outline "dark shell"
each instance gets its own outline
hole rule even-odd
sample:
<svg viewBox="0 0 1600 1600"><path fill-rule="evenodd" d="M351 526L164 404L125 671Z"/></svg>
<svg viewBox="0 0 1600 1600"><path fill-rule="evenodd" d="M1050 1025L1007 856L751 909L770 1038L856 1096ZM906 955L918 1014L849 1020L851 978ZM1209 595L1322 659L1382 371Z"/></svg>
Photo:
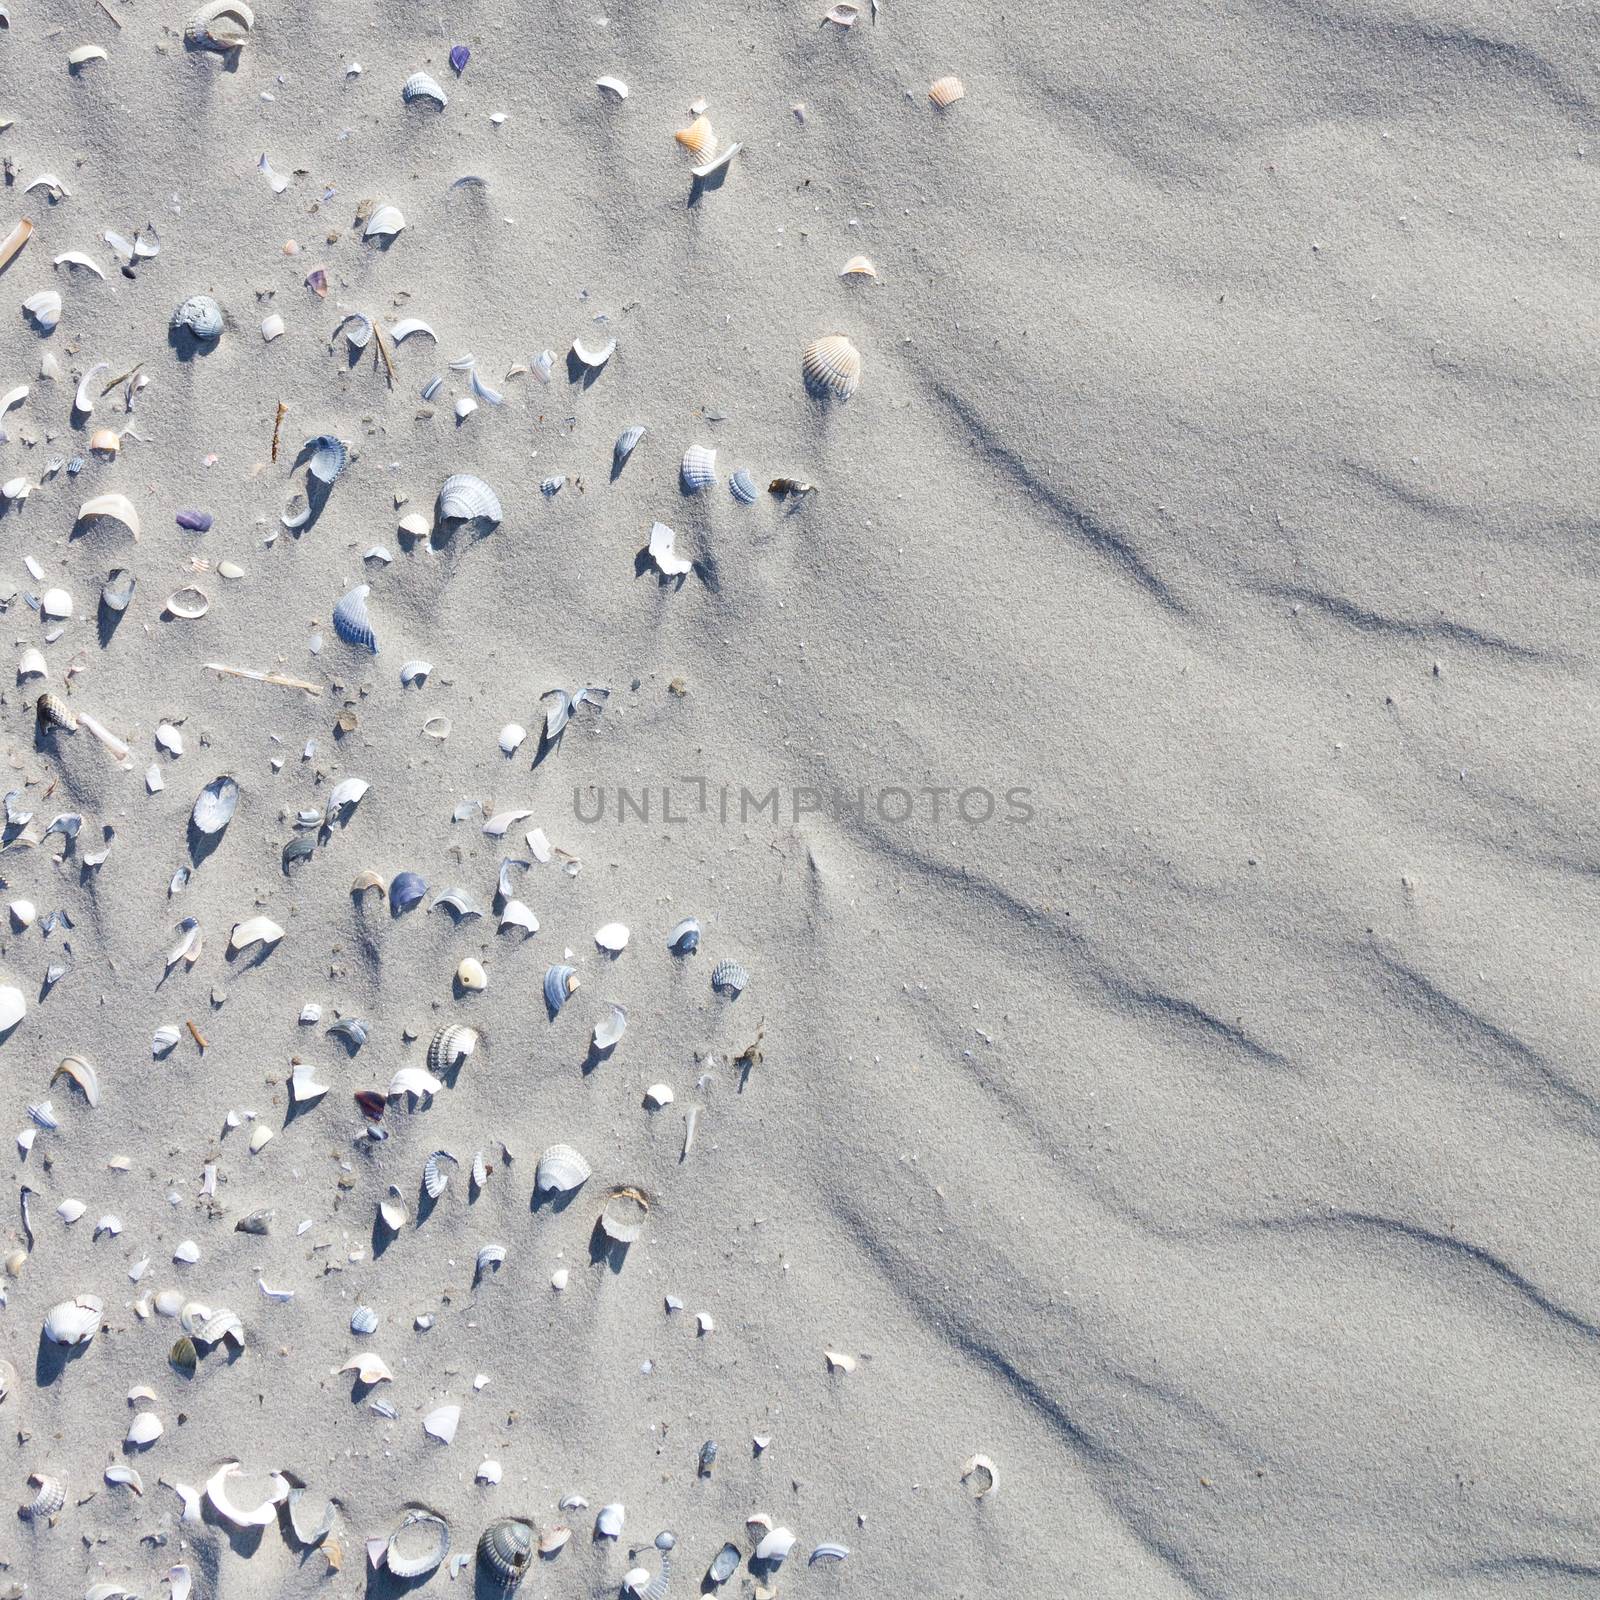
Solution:
<svg viewBox="0 0 1600 1600"><path fill-rule="evenodd" d="M489 1525L481 1537L478 1548L478 1559L505 1588L513 1587L520 1581L533 1557L535 1534L531 1525L518 1519L502 1519Z"/></svg>
<svg viewBox="0 0 1600 1600"><path fill-rule="evenodd" d="M742 1553L737 1546L730 1542L725 1544L711 1562L707 1574L708 1580L714 1584L722 1584L730 1578L742 1563Z"/></svg>
<svg viewBox="0 0 1600 1600"><path fill-rule="evenodd" d="M36 705L36 716L41 726L48 726L75 732L78 726L78 719L68 706L55 696L47 693L39 695Z"/></svg>
<svg viewBox="0 0 1600 1600"><path fill-rule="evenodd" d="M718 1449L715 1440L706 1440L700 1450L698 1460L698 1474L703 1477L710 1476L712 1469L717 1457Z"/></svg>
<svg viewBox="0 0 1600 1600"><path fill-rule="evenodd" d="M197 1370L198 1354L194 1341L189 1336L184 1336L175 1343L169 1354L169 1364L179 1373L186 1378L192 1378Z"/></svg>
<svg viewBox="0 0 1600 1600"><path fill-rule="evenodd" d="M386 1109L386 1099L380 1092L373 1090L356 1091L353 1097L358 1108L367 1119L375 1122L381 1119Z"/></svg>
<svg viewBox="0 0 1600 1600"><path fill-rule="evenodd" d="M176 513L176 524L187 531L202 532L210 531L214 521L213 517L207 512L195 510L181 510Z"/></svg>
<svg viewBox="0 0 1600 1600"><path fill-rule="evenodd" d="M417 872L405 871L396 875L389 887L390 908L397 913L408 911L422 900L427 890L426 882Z"/></svg>

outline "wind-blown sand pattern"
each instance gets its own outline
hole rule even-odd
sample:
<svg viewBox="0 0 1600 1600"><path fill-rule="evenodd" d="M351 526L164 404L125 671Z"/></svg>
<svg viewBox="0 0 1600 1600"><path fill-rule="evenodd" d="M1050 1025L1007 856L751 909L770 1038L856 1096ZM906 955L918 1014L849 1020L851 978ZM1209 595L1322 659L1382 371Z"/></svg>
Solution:
<svg viewBox="0 0 1600 1600"><path fill-rule="evenodd" d="M33 223L0 275L0 448L9 802L0 980L27 1009L0 1047L17 1147L5 1241L3 1489L40 1514L7 1522L0 1595L288 1596L504 1593L475 1547L491 1523L518 1517L547 1542L520 1595L648 1594L690 1595L731 1540L725 1594L1479 1599L1588 1593L1600 1572L1588 1395L1600 1313L1579 1215L1596 1175L1594 707L1587 315L1594 83L1584 18L1414 6L872 7L462 9L260 6L236 50L185 46L185 14L141 0L9 0L0 45L0 239ZM431 1573L397 1577L386 1542L416 1507L449 1524L449 1553ZM440 527L435 500L452 474L482 479L501 514ZM859 355L859 380L807 381L802 352L837 335ZM219 776L239 791L220 831L190 830L191 807ZM760 1514L795 1539L782 1565L757 1559ZM428 1046L449 1025L479 1036L448 1071ZM395 1543L400 1568L435 1538L424 1519Z"/></svg>

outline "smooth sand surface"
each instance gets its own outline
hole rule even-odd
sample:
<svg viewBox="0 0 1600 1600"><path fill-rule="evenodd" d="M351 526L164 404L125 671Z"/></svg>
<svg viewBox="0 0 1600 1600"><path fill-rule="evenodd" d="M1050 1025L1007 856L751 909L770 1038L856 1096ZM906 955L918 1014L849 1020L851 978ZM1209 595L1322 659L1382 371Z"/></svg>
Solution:
<svg viewBox="0 0 1600 1600"><path fill-rule="evenodd" d="M415 1502L446 1515L459 1553L498 1515L575 1533L520 1593L608 1596L666 1528L680 1596L756 1512L798 1536L776 1575L742 1566L727 1594L1405 1600L1588 1593L1600 1571L1590 1399L1600 1311L1586 1199L1596 1188L1594 642L1593 32L1583 11L1438 5L883 6L845 33L810 6L377 7L262 7L234 61L182 47L182 7L12 0L0 45L1 226L38 225L0 281L0 387L32 386L4 423L0 477L37 485L0 520L10 648L43 647L51 676L4 687L10 784L34 819L0 856L7 893L73 925L7 931L0 960L30 1009L0 1051L14 1127L48 1094L61 1124L13 1164L5 1249L20 1247L26 1185L36 1246L6 1287L0 1489L20 1504L35 1469L66 1480L56 1525L0 1518L4 1592L70 1598L106 1581L155 1597L182 1561L200 1598L405 1593L365 1552ZM179 1523L179 1495L233 1457L250 1506L278 1470L337 1502L338 1571L287 1533ZM485 1043L430 1105L392 1102L372 1143L351 1095L386 1084L449 1021L480 1027ZM403 539L453 472L481 474L505 506L492 535ZM243 1319L246 1346L176 1375L166 1289ZM355 452L312 527L284 531L302 441L329 432ZM676 467L690 443L814 496L683 495ZM566 855L516 876L539 932L495 931L496 870L533 827ZM801 348L832 332L862 351L860 390L843 406L805 393ZM620 1263L590 1250L605 1191L627 1182L654 1199L645 1234ZM280 867L296 816L353 776L371 791L301 866ZM200 787L226 772L243 793L221 844L194 868L184 826ZM430 322L382 368L329 335L346 311ZM732 166L697 198L674 132L702 97ZM46 1309L79 1293L104 1299L105 1330L69 1360L40 1340ZM595 1169L570 1205L529 1207L540 1150L574 1144ZM543 693L593 684L613 691L536 764ZM129 771L85 732L35 735L42 686L131 744ZM134 1458L144 1495L107 1484L142 1383L166 1433ZM168 342L172 308L195 292L220 301L228 328L207 353ZM149 375L130 418L118 388L73 422L72 387L96 362ZM404 918L349 889L361 871L422 873L429 896ZM143 537L72 525L80 501L113 489L135 501ZM367 582L376 659L333 635L332 606ZM151 223L162 249L128 281L102 236ZM229 928L259 911L287 930L271 953L228 957ZM130 611L103 640L95 601L112 566L138 577ZM101 425L134 428L117 458L48 475ZM640 556L658 519L696 569L668 583ZM354 226L363 201L399 205L407 227L382 251ZM506 401L454 422L464 353ZM568 379L571 341L616 337L616 355L590 384ZM539 994L546 966L571 959L584 984L552 1022ZM432 1211L418 1205L423 1162L441 1148L463 1163ZM357 1349L381 1353L395 1377L368 1393L335 1371ZM76 603L56 642L24 598L55 584ZM307 678L322 694L214 677L209 661ZM98 1109L50 1073L71 1052L98 1066ZM616 1000L628 1035L585 1071L589 1030ZM163 619L163 599L189 580L211 595L202 621ZM202 956L162 977L183 916L202 924ZM66 304L47 338L17 308L51 286ZM292 1057L332 1087L289 1116ZM415 70L445 84L443 113L400 100ZM411 1590L494 1593L448 1563ZM413 1211L396 1238L373 1221L391 1183ZM487 915L457 924L433 896L459 885ZM650 820L616 821L617 790L652 791ZM453 1445L425 1437L423 1416L460 1404ZM631 423L649 433L613 481L612 442ZM708 981L724 958L751 974L735 1002ZM999 1469L982 1501L961 1480L974 1452ZM669 956L667 930L694 913L699 952ZM597 1509L627 1506L620 1542L592 1538ZM954 71L967 96L940 113L927 86ZM353 1055L326 1030L342 1015L371 1029ZM42 828L63 810L85 818L72 850ZM464 956L487 969L485 994L452 991ZM633 930L614 962L592 940L613 919ZM258 1155L230 1111L279 1130ZM110 56L69 75L68 50L94 41ZM507 1259L474 1286L475 1253L495 1241ZM509 760L496 741L510 721L536 730ZM863 251L878 281L837 277ZM528 810L501 840L483 819ZM474 1150L497 1169L469 1194Z"/></svg>

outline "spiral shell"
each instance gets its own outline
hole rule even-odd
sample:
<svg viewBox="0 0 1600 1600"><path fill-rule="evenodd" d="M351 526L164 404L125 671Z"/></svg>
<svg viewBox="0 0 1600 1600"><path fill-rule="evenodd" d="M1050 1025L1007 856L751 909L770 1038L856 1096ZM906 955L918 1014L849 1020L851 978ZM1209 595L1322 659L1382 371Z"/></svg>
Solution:
<svg viewBox="0 0 1600 1600"><path fill-rule="evenodd" d="M474 1053L480 1039L477 1030L462 1024L448 1024L438 1029L429 1045L426 1058L429 1070L437 1076L441 1076Z"/></svg>
<svg viewBox="0 0 1600 1600"><path fill-rule="evenodd" d="M535 1188L537 1192L567 1192L575 1190L588 1180L592 1170L587 1160L573 1146L558 1144L546 1149L540 1156L535 1173Z"/></svg>
<svg viewBox="0 0 1600 1600"><path fill-rule="evenodd" d="M497 495L484 480L469 474L456 474L446 479L439 492L437 507L440 521L498 525L502 519L502 507Z"/></svg>
<svg viewBox="0 0 1600 1600"><path fill-rule="evenodd" d="M61 1511L65 1503L66 1494L65 1485L59 1480L45 1473L35 1472L29 1476L27 1483L36 1489L34 1496L20 1508L20 1515L29 1520L43 1520L54 1516Z"/></svg>
<svg viewBox="0 0 1600 1600"><path fill-rule="evenodd" d="M845 336L834 334L822 337L808 345L803 352L802 370L806 388L815 395L847 400L853 395L859 383L862 367L861 354Z"/></svg>
<svg viewBox="0 0 1600 1600"><path fill-rule="evenodd" d="M184 300L172 314L170 325L174 331L186 330L198 341L209 343L219 338L223 331L223 313L215 300L205 295L193 295Z"/></svg>
<svg viewBox="0 0 1600 1600"><path fill-rule="evenodd" d="M517 1519L507 1518L491 1523L481 1536L478 1547L478 1560L501 1585L509 1589L519 1583L532 1560L534 1548L534 1531L530 1524Z"/></svg>

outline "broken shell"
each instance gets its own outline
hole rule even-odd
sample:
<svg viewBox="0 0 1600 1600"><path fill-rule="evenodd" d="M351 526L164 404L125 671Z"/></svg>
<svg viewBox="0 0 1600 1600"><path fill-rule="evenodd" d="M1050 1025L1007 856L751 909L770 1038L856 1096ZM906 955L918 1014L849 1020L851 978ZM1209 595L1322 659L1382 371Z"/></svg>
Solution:
<svg viewBox="0 0 1600 1600"><path fill-rule="evenodd" d="M108 1485L130 1487L136 1495L142 1496L143 1488L141 1475L132 1467L120 1464L113 1464L105 1469L104 1477Z"/></svg>
<svg viewBox="0 0 1600 1600"><path fill-rule="evenodd" d="M613 1503L603 1506L597 1514L595 1526L596 1538L618 1539L623 1528L625 1517L625 1506L619 1503Z"/></svg>
<svg viewBox="0 0 1600 1600"><path fill-rule="evenodd" d="M475 1475L475 1482L486 1485L498 1485L502 1480L503 1475L501 1465L498 1461L491 1459L486 1459L478 1465Z"/></svg>
<svg viewBox="0 0 1600 1600"><path fill-rule="evenodd" d="M125 611L130 603L136 588L136 580L134 574L124 569L113 567L101 589L101 604L110 612L119 614Z"/></svg>
<svg viewBox="0 0 1600 1600"><path fill-rule="evenodd" d="M759 497L758 484L746 468L739 468L734 472L729 481L730 492L737 501L744 504L753 504Z"/></svg>
<svg viewBox="0 0 1600 1600"><path fill-rule="evenodd" d="M447 1404L432 1411L423 1420L423 1431L429 1436L446 1445L452 1443L459 1424L461 1407L455 1404Z"/></svg>
<svg viewBox="0 0 1600 1600"><path fill-rule="evenodd" d="M96 61L108 60L108 54L103 48L95 45L82 45L70 51L67 58L70 67L77 68Z"/></svg>
<svg viewBox="0 0 1600 1600"><path fill-rule="evenodd" d="M260 329L264 342L270 343L285 333L285 323L283 317L279 314L274 312L262 319Z"/></svg>
<svg viewBox="0 0 1600 1600"><path fill-rule="evenodd" d="M478 1251L475 1260L475 1281L482 1278L485 1274L503 1264L506 1257L505 1247L496 1243L483 1245Z"/></svg>
<svg viewBox="0 0 1600 1600"><path fill-rule="evenodd" d="M502 520L502 508L498 497L484 480L469 474L456 474L446 479L438 494L437 511L440 522L461 522L497 526Z"/></svg>
<svg viewBox="0 0 1600 1600"><path fill-rule="evenodd" d="M44 1319L43 1331L48 1341L65 1346L74 1346L88 1343L100 1329L103 1304L97 1297L82 1294L73 1300L57 1303L48 1310Z"/></svg>
<svg viewBox="0 0 1600 1600"><path fill-rule="evenodd" d="M952 75L938 79L930 86L929 97L935 106L942 109L964 97L964 87L960 79Z"/></svg>
<svg viewBox="0 0 1600 1600"><path fill-rule="evenodd" d="M620 1244L632 1244L641 1236L650 1208L649 1201L639 1189L624 1186L614 1190L606 1202L599 1219L602 1231L613 1241Z"/></svg>
<svg viewBox="0 0 1600 1600"><path fill-rule="evenodd" d="M861 376L862 360L860 353L846 337L836 334L825 336L807 345L803 353L802 372L807 389L815 395L847 401L856 390Z"/></svg>
<svg viewBox="0 0 1600 1600"><path fill-rule="evenodd" d="M966 1462L961 1475L961 1481L975 1499L980 1499L993 1492L997 1485L997 1470L991 1459L981 1454L976 1454Z"/></svg>
<svg viewBox="0 0 1600 1600"><path fill-rule="evenodd" d="M22 218L0 244L0 269L4 268L18 253L28 241L34 229L34 225L30 219Z"/></svg>
<svg viewBox="0 0 1600 1600"><path fill-rule="evenodd" d="M671 930L668 940L668 951L678 955L687 955L695 952L699 944L701 929L697 919L691 916L683 919Z"/></svg>
<svg viewBox="0 0 1600 1600"><path fill-rule="evenodd" d="M383 1358L374 1352L367 1351L354 1355L339 1369L340 1373L354 1371L359 1382L364 1385L374 1385L381 1382L392 1382L392 1373Z"/></svg>
<svg viewBox="0 0 1600 1600"><path fill-rule="evenodd" d="M184 620L197 620L206 615L209 608L209 597L196 585L186 585L168 597L164 610L167 615Z"/></svg>
<svg viewBox="0 0 1600 1600"><path fill-rule="evenodd" d="M856 255L849 259L840 270L839 278L863 277L877 279L877 271L870 259L864 255Z"/></svg>
<svg viewBox="0 0 1600 1600"><path fill-rule="evenodd" d="M459 1165L456 1158L447 1150L437 1150L428 1157L424 1167L424 1186L429 1198L437 1199L443 1194L448 1186L450 1175L448 1168Z"/></svg>
<svg viewBox="0 0 1600 1600"><path fill-rule="evenodd" d="M571 1527L559 1525L541 1534L538 1543L538 1551L541 1556L554 1556L570 1541L572 1534Z"/></svg>
<svg viewBox="0 0 1600 1600"><path fill-rule="evenodd" d="M56 327L60 319L63 303L61 293L52 289L46 289L33 294L22 303L23 311L41 331L48 333Z"/></svg>
<svg viewBox="0 0 1600 1600"><path fill-rule="evenodd" d="M258 1154L275 1135L275 1130L265 1123L258 1123L252 1132L248 1145L251 1154Z"/></svg>
<svg viewBox="0 0 1600 1600"><path fill-rule="evenodd" d="M544 999L553 1019L560 1011L572 993L580 987L580 981L575 968L569 965L556 964L549 967L544 975L543 986Z"/></svg>
<svg viewBox="0 0 1600 1600"><path fill-rule="evenodd" d="M597 348L588 347L575 338L572 345L572 353L581 364L593 370L597 370L605 365L615 352L617 341L613 338L604 345Z"/></svg>
<svg viewBox="0 0 1600 1600"><path fill-rule="evenodd" d="M411 909L420 902L426 893L427 885L421 875L411 871L405 871L396 875L389 887L390 908L397 913L402 913Z"/></svg>
<svg viewBox="0 0 1600 1600"><path fill-rule="evenodd" d="M36 1491L31 1499L20 1508L20 1515L28 1520L43 1520L57 1515L64 1507L66 1496L65 1483L47 1474L37 1472L30 1475L27 1481Z"/></svg>
<svg viewBox="0 0 1600 1600"><path fill-rule="evenodd" d="M339 638L356 647L365 649L375 656L379 651L368 617L366 601L371 586L363 584L353 588L344 595L336 605L333 612L333 626Z"/></svg>
<svg viewBox="0 0 1600 1600"><path fill-rule="evenodd" d="M796 1536L784 1526L773 1529L758 1543L754 1552L754 1560L774 1569L783 1563L796 1541Z"/></svg>
<svg viewBox="0 0 1600 1600"><path fill-rule="evenodd" d="M607 1016L594 1025L592 1038L593 1048L599 1052L609 1051L615 1047L626 1031L628 1016L626 1009L619 1004L613 1003Z"/></svg>
<svg viewBox="0 0 1600 1600"><path fill-rule="evenodd" d="M500 750L508 757L514 754L527 737L527 729L520 724L508 723L500 731L498 742Z"/></svg>
<svg viewBox="0 0 1600 1600"><path fill-rule="evenodd" d="M596 80L596 87L613 94L619 99L624 100L628 97L629 90L625 82L614 76L606 75Z"/></svg>
<svg viewBox="0 0 1600 1600"><path fill-rule="evenodd" d="M396 1070L390 1082L387 1093L390 1098L410 1096L425 1100L440 1092L445 1085L422 1067L408 1066Z"/></svg>
<svg viewBox="0 0 1600 1600"><path fill-rule="evenodd" d="M595 942L602 949L612 953L620 953L627 945L629 938L629 929L621 922L612 922L602 926L595 934Z"/></svg>
<svg viewBox="0 0 1600 1600"><path fill-rule="evenodd" d="M693 569L693 562L675 554L675 530L659 521L653 524L648 545L648 553L661 573L667 577L680 577Z"/></svg>
<svg viewBox="0 0 1600 1600"><path fill-rule="evenodd" d="M652 1085L646 1089L644 1096L646 1106L652 1109L659 1109L673 1102L676 1096L670 1085L663 1082Z"/></svg>
<svg viewBox="0 0 1600 1600"><path fill-rule="evenodd" d="M208 48L225 54L240 48L254 24L254 14L244 0L210 0L189 18L184 31L185 42L194 48Z"/></svg>
<svg viewBox="0 0 1600 1600"><path fill-rule="evenodd" d="M612 472L614 476L618 474L647 432L645 427L636 425L625 429L618 437L614 446Z"/></svg>
<svg viewBox="0 0 1600 1600"><path fill-rule="evenodd" d="M220 337L224 328L223 314L217 302L207 295L194 295L184 300L172 313L170 325L174 331L185 330L195 339L203 343L211 343Z"/></svg>
<svg viewBox="0 0 1600 1600"><path fill-rule="evenodd" d="M713 150L716 142L713 128L708 118L701 114L686 128L676 131L674 135L676 142L696 156L706 154Z"/></svg>
<svg viewBox="0 0 1600 1600"><path fill-rule="evenodd" d="M191 1336L185 1335L174 1344L168 1356L169 1363L178 1373L186 1378L193 1378L198 1367L198 1350Z"/></svg>
<svg viewBox="0 0 1600 1600"><path fill-rule="evenodd" d="M99 1089L97 1075L94 1067L86 1058L76 1055L70 1055L62 1059L52 1076L51 1082L61 1075L67 1076L78 1088L91 1108L97 1108L99 1104Z"/></svg>
<svg viewBox="0 0 1600 1600"><path fill-rule="evenodd" d="M140 531L140 521L136 510L128 497L115 493L109 493L91 498L80 505L75 520L75 526L101 518L106 518L122 523L137 543Z"/></svg>
<svg viewBox="0 0 1600 1600"><path fill-rule="evenodd" d="M134 1416L130 1423L125 1439L126 1444L136 1447L147 1447L162 1435L164 1428L159 1418L153 1412L141 1412Z"/></svg>
<svg viewBox="0 0 1600 1600"><path fill-rule="evenodd" d="M438 1029L430 1043L427 1052L427 1064L430 1071L441 1077L451 1069L471 1056L477 1047L480 1037L476 1030L461 1024L450 1024Z"/></svg>
<svg viewBox="0 0 1600 1600"><path fill-rule="evenodd" d="M532 1559L534 1543L534 1529L527 1523L517 1519L501 1519L490 1524L481 1536L478 1547L479 1565L486 1567L503 1587L512 1588L520 1581ZM540 1550L544 1554L544 1543L541 1539Z"/></svg>
<svg viewBox="0 0 1600 1600"><path fill-rule="evenodd" d="M535 1173L535 1190L542 1193L574 1191L591 1177L591 1166L579 1151L568 1145L558 1144L546 1149L540 1156Z"/></svg>
<svg viewBox="0 0 1600 1600"><path fill-rule="evenodd" d="M850 1549L841 1543L833 1542L824 1542L818 1544L811 1552L808 1558L808 1565L813 1565L825 1561L842 1561L850 1555Z"/></svg>
<svg viewBox="0 0 1600 1600"><path fill-rule="evenodd" d="M432 102L441 110L447 106L447 95L441 86L427 73L419 71L411 75L402 86L402 98L405 103Z"/></svg>
<svg viewBox="0 0 1600 1600"><path fill-rule="evenodd" d="M717 480L715 469L716 449L694 444L685 451L680 468L682 483L686 492L695 493L714 484Z"/></svg>
<svg viewBox="0 0 1600 1600"><path fill-rule="evenodd" d="M238 782L227 774L216 778L202 789L192 808L191 819L194 829L203 834L216 834L226 828L235 813L239 796Z"/></svg>
<svg viewBox="0 0 1600 1600"><path fill-rule="evenodd" d="M697 180L705 180L724 168L731 162L732 158L742 150L742 143L736 141L728 146L712 159L702 165L691 168L692 174Z"/></svg>
<svg viewBox="0 0 1600 1600"><path fill-rule="evenodd" d="M445 1519L424 1508L407 1509L400 1526L387 1542L385 1560L390 1572L402 1579L419 1577L438 1568L447 1557L450 1541L449 1526Z"/></svg>
<svg viewBox="0 0 1600 1600"><path fill-rule="evenodd" d="M385 204L376 208L371 215L363 232L363 239L391 238L399 234L406 225L404 216L397 205Z"/></svg>
<svg viewBox="0 0 1600 1600"><path fill-rule="evenodd" d="M740 995L749 982L749 974L739 963L729 960L724 960L712 971L711 982L714 989L735 998Z"/></svg>

